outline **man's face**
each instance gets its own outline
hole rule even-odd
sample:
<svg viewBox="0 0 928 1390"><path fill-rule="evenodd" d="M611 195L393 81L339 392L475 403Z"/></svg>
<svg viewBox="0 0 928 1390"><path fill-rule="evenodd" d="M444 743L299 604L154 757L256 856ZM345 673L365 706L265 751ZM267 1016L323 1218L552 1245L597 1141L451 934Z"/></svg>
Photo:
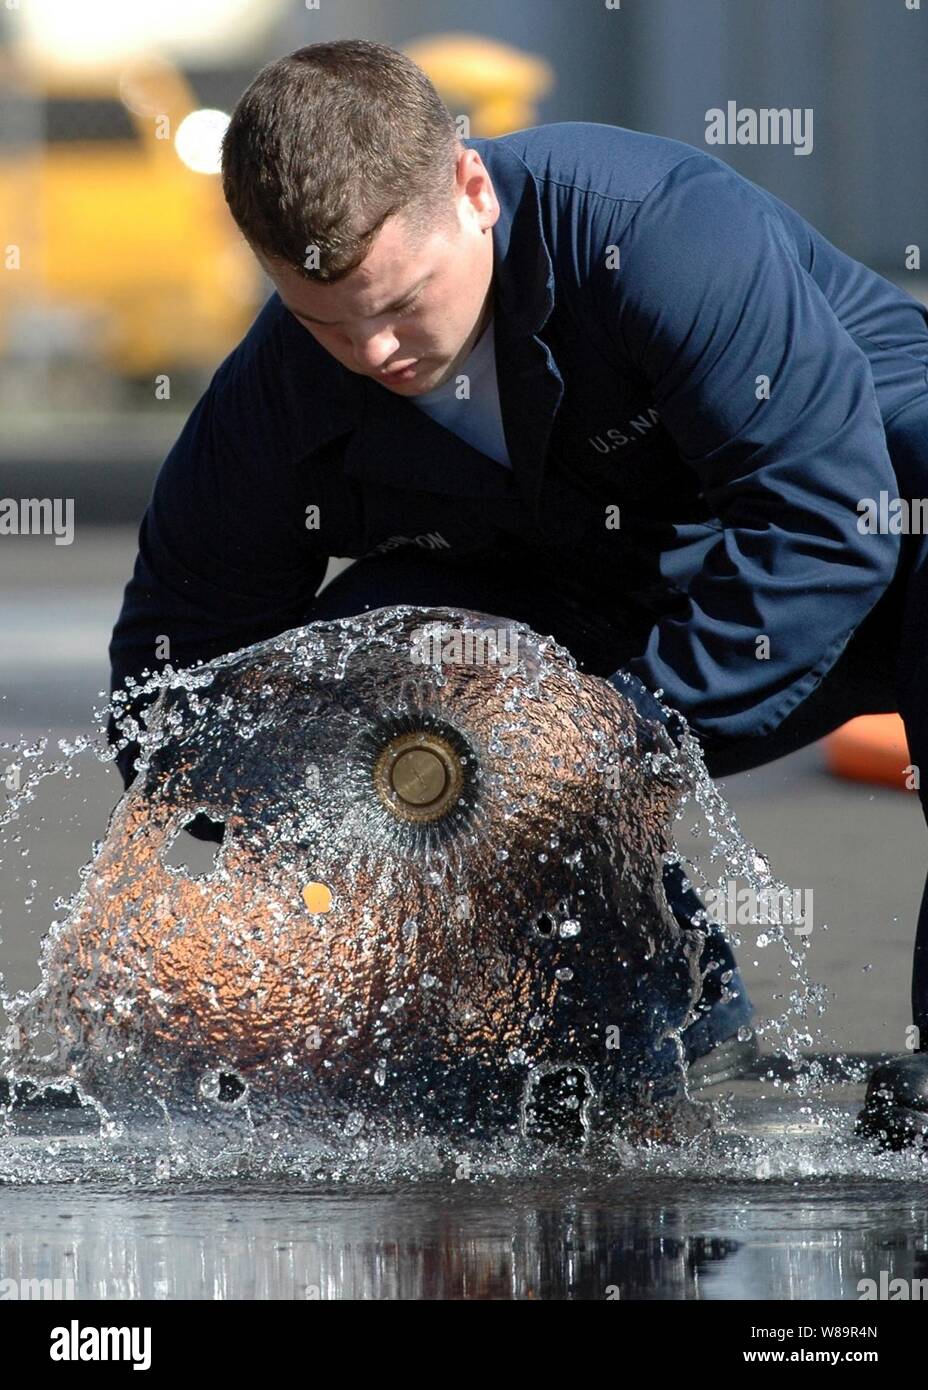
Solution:
<svg viewBox="0 0 928 1390"><path fill-rule="evenodd" d="M399 395L412 396L432 390L456 374L482 332L489 316L493 263L492 228L499 216L499 206L487 171L476 151L460 148L453 191L454 215L450 225L440 226L411 241L402 213L386 220L363 263L342 280L330 285L307 280L286 264L255 253L285 305L322 346L349 371L368 376Z"/></svg>

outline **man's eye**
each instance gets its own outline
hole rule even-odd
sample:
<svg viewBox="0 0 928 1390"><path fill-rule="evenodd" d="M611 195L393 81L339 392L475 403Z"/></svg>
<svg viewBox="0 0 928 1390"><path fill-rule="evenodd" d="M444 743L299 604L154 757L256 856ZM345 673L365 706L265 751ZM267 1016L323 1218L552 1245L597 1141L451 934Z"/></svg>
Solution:
<svg viewBox="0 0 928 1390"><path fill-rule="evenodd" d="M422 294L417 294L403 304L399 306L397 312L404 314L410 312L419 302Z"/></svg>

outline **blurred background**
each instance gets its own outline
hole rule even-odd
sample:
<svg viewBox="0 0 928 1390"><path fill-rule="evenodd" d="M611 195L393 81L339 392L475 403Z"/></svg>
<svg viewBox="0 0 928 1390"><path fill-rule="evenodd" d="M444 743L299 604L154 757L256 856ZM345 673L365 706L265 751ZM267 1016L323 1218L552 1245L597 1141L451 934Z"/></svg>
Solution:
<svg viewBox="0 0 928 1390"><path fill-rule="evenodd" d="M57 547L50 536L0 536L0 740L67 737L89 728L91 707L108 682L106 647L134 556L136 529L158 468L215 368L243 335L270 290L227 214L217 176L219 138L239 95L262 64L305 43L352 36L403 46L428 71L454 114L468 116L472 135L495 135L535 123L587 119L647 130L705 148L706 110L727 104L814 109L814 152L798 158L789 147L713 147L712 151L797 208L843 249L925 300L927 283L907 248L926 244L928 224L928 0L516 0L386 0L82 0L7 0L0 17L0 498L74 498L75 542ZM897 1051L904 1045L911 945L926 859L924 823L900 772L907 760L898 727L889 720L866 742L852 781L831 775L823 749L809 749L723 786L745 829L784 881L816 893L812 971L836 993L828 1028L846 1046ZM34 982L37 943L54 915L53 899L69 894L120 790L115 771L95 765L57 787L54 810L0 867L0 968L16 988ZM769 1007L784 983L775 962L744 952L758 1001Z"/></svg>

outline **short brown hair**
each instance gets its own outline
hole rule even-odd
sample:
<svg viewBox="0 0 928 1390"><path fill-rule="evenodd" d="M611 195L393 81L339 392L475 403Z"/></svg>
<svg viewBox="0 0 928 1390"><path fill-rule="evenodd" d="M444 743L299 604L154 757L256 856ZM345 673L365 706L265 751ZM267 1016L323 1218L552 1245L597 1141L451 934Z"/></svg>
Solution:
<svg viewBox="0 0 928 1390"><path fill-rule="evenodd" d="M238 101L222 142L222 187L232 215L252 248L299 271L305 278L327 282L339 280L362 262L385 219L402 211L415 235L452 217L452 192L458 140L453 118L424 72L404 54L387 46L359 39L307 45L263 68ZM306 265L312 247L318 250L318 268Z"/></svg>

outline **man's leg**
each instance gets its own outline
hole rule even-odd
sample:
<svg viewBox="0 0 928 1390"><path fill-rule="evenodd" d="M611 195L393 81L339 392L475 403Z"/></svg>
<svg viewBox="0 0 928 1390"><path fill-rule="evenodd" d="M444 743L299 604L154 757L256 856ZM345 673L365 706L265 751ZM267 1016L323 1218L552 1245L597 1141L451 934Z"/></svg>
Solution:
<svg viewBox="0 0 928 1390"><path fill-rule="evenodd" d="M903 1041L900 1037L900 1053L875 1068L869 1082L865 1106L858 1119L858 1130L893 1148L928 1139L928 885L926 881L918 917L912 979L912 1014L918 1033L914 1041L917 1050L902 1052ZM919 513L913 508L910 515L915 523L903 538L903 552L894 586L902 590L902 619L894 653L900 713L905 724L910 761L923 812L928 820L928 594L928 534L921 533ZM887 433L901 497L922 502L928 499L928 399L893 422Z"/></svg>
<svg viewBox="0 0 928 1390"><path fill-rule="evenodd" d="M899 710L906 728L910 763L917 775L916 784L924 815L928 821L928 533L905 536L901 579L905 589L900 636L896 652L896 677L899 694ZM909 412L893 426L891 442L893 460L903 497L928 499L928 403L922 409ZM913 965L912 998L913 1021L919 1030L922 1049L928 1050L928 883L926 879L918 920Z"/></svg>
<svg viewBox="0 0 928 1390"><path fill-rule="evenodd" d="M922 539L915 565L909 577L901 638L898 648L898 708L905 726L911 782L917 789L924 817L928 820L928 535ZM919 911L913 959L912 1002L913 1021L919 1030L922 1048L928 1049L928 879L926 879ZM900 779L904 769L900 766Z"/></svg>

